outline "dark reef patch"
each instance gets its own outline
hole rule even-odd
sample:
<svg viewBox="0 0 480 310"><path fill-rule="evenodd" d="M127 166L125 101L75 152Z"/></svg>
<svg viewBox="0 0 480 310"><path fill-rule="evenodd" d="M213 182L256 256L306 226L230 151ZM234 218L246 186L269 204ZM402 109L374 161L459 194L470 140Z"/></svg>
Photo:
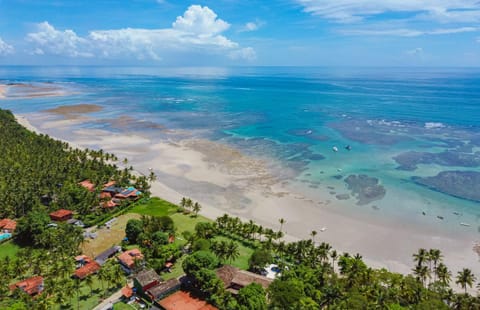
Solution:
<svg viewBox="0 0 480 310"><path fill-rule="evenodd" d="M480 166L480 152L472 153L463 153L450 150L438 153L419 152L411 151L400 154L392 158L400 165L397 169L402 170L412 171L416 169L418 164L434 164L444 166L474 167Z"/></svg>
<svg viewBox="0 0 480 310"><path fill-rule="evenodd" d="M404 129L398 122L373 121L351 120L341 122L331 123L328 126L338 131L341 135L349 140L367 144L380 145L393 145L402 142L411 140L413 139L404 133Z"/></svg>
<svg viewBox="0 0 480 310"><path fill-rule="evenodd" d="M443 171L435 176L429 177L412 177L413 181L418 184L443 193L460 198L477 202L480 202L480 172L472 171Z"/></svg>
<svg viewBox="0 0 480 310"><path fill-rule="evenodd" d="M350 195L348 194L339 194L337 195L336 196L337 200L346 200L350 199Z"/></svg>
<svg viewBox="0 0 480 310"><path fill-rule="evenodd" d="M348 186L348 189L351 190L353 196L356 196L357 200L357 205L365 205L371 202L382 199L386 195L386 190L383 186L379 184L379 180L376 178L361 174L362 175L349 175L345 180Z"/></svg>

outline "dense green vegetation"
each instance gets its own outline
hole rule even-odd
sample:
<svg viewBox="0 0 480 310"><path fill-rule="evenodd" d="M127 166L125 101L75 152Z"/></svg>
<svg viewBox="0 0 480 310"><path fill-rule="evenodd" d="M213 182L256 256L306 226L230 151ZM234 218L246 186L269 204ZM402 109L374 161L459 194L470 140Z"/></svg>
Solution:
<svg viewBox="0 0 480 310"><path fill-rule="evenodd" d="M140 190L148 193L149 185L145 176L136 178L130 174L130 169L126 168L121 170L110 162L117 160L115 156L101 151L72 149L67 143L55 140L45 135L33 133L18 124L10 111L0 110L0 132L2 132L2 140L0 144L0 152L2 156L0 163L0 198L0 217L20 218L41 205L46 205L49 211L63 208L76 211L83 217L91 216L103 210L91 209L99 204L99 191L102 185L111 180L117 181L120 186L134 185ZM97 185L97 191L90 192L77 184L87 178ZM130 184L133 179L135 184Z"/></svg>

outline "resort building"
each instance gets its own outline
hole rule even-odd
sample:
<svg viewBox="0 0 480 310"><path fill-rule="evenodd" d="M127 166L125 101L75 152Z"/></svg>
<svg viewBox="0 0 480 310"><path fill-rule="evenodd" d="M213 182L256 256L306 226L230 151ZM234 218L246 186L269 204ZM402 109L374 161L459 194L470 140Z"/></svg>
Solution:
<svg viewBox="0 0 480 310"><path fill-rule="evenodd" d="M261 275L239 269L229 265L225 265L215 271L217 275L222 281L227 291L231 292L233 294L237 294L240 289L252 283L256 283L261 285L266 290L273 280Z"/></svg>
<svg viewBox="0 0 480 310"><path fill-rule="evenodd" d="M19 282L18 282L9 286L10 290L13 291L17 289L20 289L26 293L31 296L35 296L39 294L43 291L44 287L44 281L42 276L35 276Z"/></svg>
<svg viewBox="0 0 480 310"><path fill-rule="evenodd" d="M124 270L129 274L133 271L132 270L135 266L136 261L143 260L143 255L140 250L135 248L124 252L120 254L117 258Z"/></svg>
<svg viewBox="0 0 480 310"><path fill-rule="evenodd" d="M75 258L76 263L78 268L75 271L73 277L77 278L81 280L89 276L89 275L97 273L100 269L101 268L100 264L93 260L89 257L84 255L80 255Z"/></svg>
<svg viewBox="0 0 480 310"><path fill-rule="evenodd" d="M15 231L17 223L16 221L9 219L5 218L7 219L4 219L0 220L0 233L8 233L12 234Z"/></svg>
<svg viewBox="0 0 480 310"><path fill-rule="evenodd" d="M132 187L130 187L128 188L123 190L119 193L115 195L115 198L122 199L126 199L137 200L141 194L142 193L138 190Z"/></svg>
<svg viewBox="0 0 480 310"><path fill-rule="evenodd" d="M50 217L52 221L66 221L72 218L73 216L73 212L69 210L64 209L60 209L58 210L53 212L49 214Z"/></svg>

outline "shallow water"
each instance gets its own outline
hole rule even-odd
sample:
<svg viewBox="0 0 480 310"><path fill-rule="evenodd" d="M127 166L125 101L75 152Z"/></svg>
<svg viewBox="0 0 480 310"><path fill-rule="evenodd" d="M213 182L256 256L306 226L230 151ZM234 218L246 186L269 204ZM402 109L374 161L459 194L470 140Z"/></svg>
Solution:
<svg viewBox="0 0 480 310"><path fill-rule="evenodd" d="M451 195L442 192L441 188L430 188L419 184L411 177L432 177L443 171L470 171L480 174L480 71L461 69L347 69L337 70L321 68L120 68L94 67L80 68L66 67L0 67L0 83L21 82L51 82L66 89L70 95L60 97L11 99L2 101L1 106L17 113L37 112L58 106L85 103L102 106L102 111L89 114L92 119L78 126L119 131L136 131L162 138L162 128L177 130L176 138L202 137L234 146L253 156L273 159L282 166L272 166L282 177L291 181L293 186L323 202L327 199L339 203L343 208L426 223L443 224L453 229L468 229L458 224L465 221L473 225L469 229L476 230L480 220L480 201L473 199L461 199L462 193ZM474 191L476 187L467 183L458 185L463 189ZM350 187L344 180L349 177Z"/></svg>

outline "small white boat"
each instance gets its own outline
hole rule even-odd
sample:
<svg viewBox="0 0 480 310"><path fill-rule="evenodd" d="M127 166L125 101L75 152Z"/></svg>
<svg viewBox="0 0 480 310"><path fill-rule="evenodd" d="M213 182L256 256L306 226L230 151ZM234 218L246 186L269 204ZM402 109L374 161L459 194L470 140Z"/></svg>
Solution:
<svg viewBox="0 0 480 310"><path fill-rule="evenodd" d="M467 223L461 222L460 225L468 227L472 226L471 225Z"/></svg>
<svg viewBox="0 0 480 310"><path fill-rule="evenodd" d="M320 232L323 232L327 230L327 228L326 227L322 227L320 230Z"/></svg>
<svg viewBox="0 0 480 310"><path fill-rule="evenodd" d="M334 152L338 152L338 148L335 146L332 148Z"/></svg>

